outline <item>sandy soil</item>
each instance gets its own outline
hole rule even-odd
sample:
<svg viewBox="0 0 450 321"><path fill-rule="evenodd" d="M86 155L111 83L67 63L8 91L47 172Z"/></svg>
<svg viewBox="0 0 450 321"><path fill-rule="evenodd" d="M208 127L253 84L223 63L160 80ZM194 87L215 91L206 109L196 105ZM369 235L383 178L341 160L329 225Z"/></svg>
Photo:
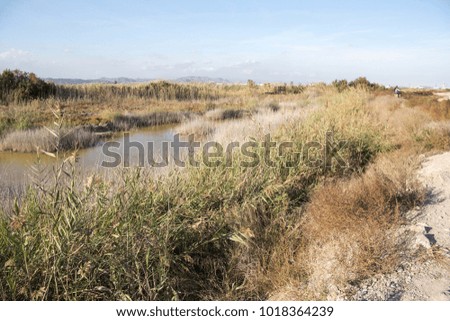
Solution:
<svg viewBox="0 0 450 321"><path fill-rule="evenodd" d="M442 154L433 156L424 161L422 169L419 172L419 178L425 186L429 192L428 202L424 208L422 214L418 219L418 223L423 225L431 245L435 245L450 250L450 152Z"/></svg>
<svg viewBox="0 0 450 321"><path fill-rule="evenodd" d="M399 233L410 233L408 247L415 251L416 255L405 259L404 263L392 274L379 276L366 281L359 288L355 295L349 299L358 300L450 300L450 152L430 157L423 162L422 167L418 174L419 179L427 189L428 193L427 201L422 208L418 208L410 213L411 223Z"/></svg>
<svg viewBox="0 0 450 321"><path fill-rule="evenodd" d="M450 100L450 92L444 92L442 93L433 93L436 95L442 97L437 100L439 101Z"/></svg>
<svg viewBox="0 0 450 321"><path fill-rule="evenodd" d="M435 300L450 300L450 152L432 156L426 160L418 174L421 181L428 190L428 201L421 212L414 221L420 233L418 242L426 248L432 250L437 258L437 262L430 262L422 274L417 274L412 280L411 285L405 293L404 299Z"/></svg>

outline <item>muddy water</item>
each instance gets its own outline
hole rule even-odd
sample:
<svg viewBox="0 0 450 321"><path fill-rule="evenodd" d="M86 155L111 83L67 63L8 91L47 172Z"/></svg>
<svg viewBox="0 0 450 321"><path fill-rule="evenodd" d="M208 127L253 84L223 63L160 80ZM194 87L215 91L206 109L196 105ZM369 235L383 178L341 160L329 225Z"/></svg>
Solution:
<svg viewBox="0 0 450 321"><path fill-rule="evenodd" d="M123 166L123 161L127 156L130 161L130 166L137 166L139 163L139 152L137 147L124 148L124 143L125 135L129 135L129 141L142 144L145 157L144 165L148 165L149 146L153 146L153 153L155 160L161 159L162 149L162 142L172 142L175 134L175 126L160 126L127 133L121 133L100 142L97 146L79 151L76 166L77 171L83 176L95 172L102 172L107 173L114 169L101 167L102 161L112 162L114 158L106 156L103 151L104 143L111 142L119 143L120 147L110 147L109 150L117 155L116 158L120 155L121 163L119 166ZM38 159L37 154L25 153L0 152L0 202L10 199L16 195L21 193L26 186L31 182L32 172L31 166L36 166ZM52 165L56 165L56 159L41 154L38 168L47 170L51 170Z"/></svg>

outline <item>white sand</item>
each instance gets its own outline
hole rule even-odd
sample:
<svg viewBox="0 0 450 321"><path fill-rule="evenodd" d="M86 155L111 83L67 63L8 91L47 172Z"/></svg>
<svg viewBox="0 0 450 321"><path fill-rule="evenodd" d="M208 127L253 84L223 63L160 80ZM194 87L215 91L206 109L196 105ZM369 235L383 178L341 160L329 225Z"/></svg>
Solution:
<svg viewBox="0 0 450 321"><path fill-rule="evenodd" d="M433 93L436 95L442 97L437 100L440 101L450 100L450 92L445 92L441 93Z"/></svg>

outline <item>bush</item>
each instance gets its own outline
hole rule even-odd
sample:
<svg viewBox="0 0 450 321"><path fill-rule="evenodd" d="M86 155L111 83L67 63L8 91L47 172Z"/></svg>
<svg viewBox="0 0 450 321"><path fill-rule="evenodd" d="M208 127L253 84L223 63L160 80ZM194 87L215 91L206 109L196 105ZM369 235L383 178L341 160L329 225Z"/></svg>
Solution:
<svg viewBox="0 0 450 321"><path fill-rule="evenodd" d="M47 98L50 96L55 94L56 90L56 85L44 81L40 79L33 73L28 73L17 70L12 71L8 70L4 70L0 77L0 102L4 103L28 101L34 99L43 98Z"/></svg>
<svg viewBox="0 0 450 321"><path fill-rule="evenodd" d="M334 80L331 84L332 86L336 88L338 92L342 92L348 89L349 88L360 88L366 90L380 90L385 89L385 87L381 85L376 83L372 83L369 81L364 77L361 77L349 82L345 79L341 80Z"/></svg>
<svg viewBox="0 0 450 321"><path fill-rule="evenodd" d="M364 77L360 77L352 81L348 84L349 87L360 88L372 90L375 90L384 89L384 86L374 83L372 83L369 81Z"/></svg>
<svg viewBox="0 0 450 321"><path fill-rule="evenodd" d="M345 80L334 80L332 83L332 85L339 91L337 92L341 92L347 89L348 87L348 81L344 79Z"/></svg>

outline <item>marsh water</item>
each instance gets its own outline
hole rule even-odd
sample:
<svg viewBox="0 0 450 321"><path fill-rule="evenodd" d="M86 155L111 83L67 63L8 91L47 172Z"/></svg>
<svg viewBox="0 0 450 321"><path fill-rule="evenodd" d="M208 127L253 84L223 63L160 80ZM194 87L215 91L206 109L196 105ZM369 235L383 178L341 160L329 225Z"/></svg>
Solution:
<svg viewBox="0 0 450 321"><path fill-rule="evenodd" d="M119 133L111 137L104 139L94 147L78 151L75 166L80 175L90 175L91 173L106 172L114 169L101 166L103 161L110 162L114 161L120 154L120 162L119 166L123 166L123 160L129 158L131 167L139 165L139 149L136 147L124 148L124 140L127 139L135 145L139 142L143 147L145 161L144 165L148 164L149 146L152 150L153 158L157 160L161 158L163 142L172 142L175 134L175 126L158 126L125 133ZM38 158L37 154L27 153L0 152L0 201L13 197L16 194L21 192L31 181L33 166L43 170L51 171L52 165L56 165L57 159L41 154ZM113 157L104 154L104 144L109 142L119 143L121 145L112 146L108 149L116 155Z"/></svg>

